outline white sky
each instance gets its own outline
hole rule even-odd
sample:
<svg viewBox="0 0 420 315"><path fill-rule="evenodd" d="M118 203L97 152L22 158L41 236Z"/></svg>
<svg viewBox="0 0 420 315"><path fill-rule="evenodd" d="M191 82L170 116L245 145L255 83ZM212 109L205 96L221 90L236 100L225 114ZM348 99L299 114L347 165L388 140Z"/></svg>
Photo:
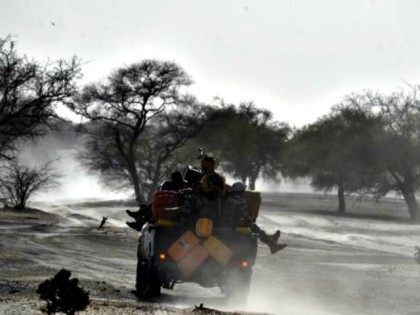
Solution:
<svg viewBox="0 0 420 315"><path fill-rule="evenodd" d="M276 118L298 126L307 123L328 112L328 108L350 92L370 89L388 92L404 86L403 80L420 84L420 1L318 0L299 1L285 0L165 0L159 1L55 0L0 0L0 38L12 33L18 42L19 51L37 59L68 57L75 54L83 59L84 83L103 78L112 70L122 65L148 58L175 60L191 75L195 83L189 90L201 100L209 101L216 95L229 101L254 100L257 106L272 109Z"/></svg>

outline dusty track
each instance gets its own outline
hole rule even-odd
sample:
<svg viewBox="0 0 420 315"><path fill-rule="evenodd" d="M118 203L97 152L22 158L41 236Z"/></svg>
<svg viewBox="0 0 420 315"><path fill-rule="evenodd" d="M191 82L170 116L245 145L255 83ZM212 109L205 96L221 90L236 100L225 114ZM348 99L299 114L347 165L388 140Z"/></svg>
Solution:
<svg viewBox="0 0 420 315"><path fill-rule="evenodd" d="M193 306L202 303L207 306L228 311L264 312L290 314L416 314L420 312L417 300L420 284L419 265L415 264L410 251L411 242L416 242L420 234L418 227L399 222L395 223L376 219L346 218L302 211L278 211L284 195L272 195L264 206L260 223L269 230L274 230L280 225L286 233L282 237L290 246L278 255L271 256L266 247L260 245L257 263L254 270L250 300L247 305L230 305L217 289L205 289L195 285L185 284L177 286L174 291L165 291L160 299L146 303L137 301L130 291L134 288L136 233L126 228L108 225L103 231L96 231L96 225L104 211L116 220L119 216L124 219L122 210L115 207L105 209L83 209L65 218L36 212L16 214L1 211L0 219L0 312L33 313L40 305L34 292L37 284L63 267L70 269L90 291L94 301L88 312L121 312L126 313L144 311L170 313L190 312ZM68 224L68 218L79 220L85 224ZM83 213L90 213L91 218L85 217ZM98 220L92 218L96 210Z"/></svg>

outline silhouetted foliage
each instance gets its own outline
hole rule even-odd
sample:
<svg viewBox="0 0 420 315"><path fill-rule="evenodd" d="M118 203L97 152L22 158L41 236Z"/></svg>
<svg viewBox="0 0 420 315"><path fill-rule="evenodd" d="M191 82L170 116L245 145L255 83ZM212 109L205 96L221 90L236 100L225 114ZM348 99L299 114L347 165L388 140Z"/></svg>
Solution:
<svg viewBox="0 0 420 315"><path fill-rule="evenodd" d="M335 108L329 115L325 116L314 123L297 130L293 137L288 143L287 148L282 157L283 162L282 171L284 176L293 178L300 177L310 177L313 187L327 191L336 187L339 201L338 211L345 212L345 192L360 192L370 188L375 185L376 179L380 176L374 149L377 131L381 129L380 121L375 117L362 109L347 104Z"/></svg>
<svg viewBox="0 0 420 315"><path fill-rule="evenodd" d="M43 65L18 55L15 48L15 43L8 36L5 40L0 39L0 158L12 159L14 155L16 140L31 138L44 134L46 128L50 128L57 116L54 110L54 105L61 102L66 102L75 94L76 88L75 82L80 73L78 61L74 58L68 61L60 60Z"/></svg>
<svg viewBox="0 0 420 315"><path fill-rule="evenodd" d="M5 165L0 169L0 188L2 192L12 203L15 209L20 210L24 209L29 198L38 193L49 189L58 185L58 176L55 172L51 162L35 167L31 168L23 165L19 165L15 160Z"/></svg>
<svg viewBox="0 0 420 315"><path fill-rule="evenodd" d="M181 164L187 163L183 158L182 149L188 141L198 134L202 127L206 116L206 107L202 105L195 105L180 111L173 111L160 116L156 120L147 137L144 142L144 146L141 146L141 151L140 156L142 156L140 167L142 182L145 189L147 200L151 200L153 194L165 177L168 178L170 173Z"/></svg>
<svg viewBox="0 0 420 315"><path fill-rule="evenodd" d="M363 109L378 117L382 122L382 128L375 134L375 154L377 158L375 165L382 170L382 175L376 183L376 194L383 195L391 191L397 192L402 195L407 205L411 219L414 221L420 221L420 214L418 204L415 195L420 186L420 107L419 88L414 87L409 91L403 91L392 94L388 96L371 93L360 95L356 95L349 98L353 105Z"/></svg>
<svg viewBox="0 0 420 315"><path fill-rule="evenodd" d="M105 83L92 84L85 87L71 108L76 112L96 124L90 135L83 158L91 170L101 172L110 178L119 180L124 179L123 186L128 182L132 185L138 204L144 203L147 199L148 181L151 181L151 186L155 186L158 176L143 173L149 171L144 164L159 163L157 149L170 152L183 143L183 138L190 137L185 130L178 135L172 127L170 133L161 134L166 129L170 122L172 126L184 125L177 115L194 107L196 102L193 97L180 94L179 89L192 83L189 77L176 63L151 60L146 60L141 62L122 68L111 74ZM168 141L166 147L150 139L156 137L160 140ZM156 126L148 130L147 126L154 121ZM187 126L187 130L193 129L193 125ZM148 151L150 144L154 147ZM157 124L163 125L156 129ZM160 170L158 166L153 170Z"/></svg>
<svg viewBox="0 0 420 315"><path fill-rule="evenodd" d="M153 118L140 136L134 148L136 159L135 163L139 182L140 192L144 200L150 200L153 193L164 178L170 174L180 161L177 157L178 151L188 140L200 131L204 115L203 106L193 105L178 110L164 113ZM113 132L105 125L98 125L89 129L85 147L78 156L81 161L90 170L99 174L108 185L117 189L125 189L131 186L131 176L124 165L124 161L119 153L115 144Z"/></svg>
<svg viewBox="0 0 420 315"><path fill-rule="evenodd" d="M46 301L46 306L44 310L46 313L51 314L58 312L62 312L66 314L75 314L76 311L81 311L86 309L90 302L89 297L89 293L79 286L79 282L77 278L70 279L71 275L70 271L62 269L53 278L43 281L38 287L37 292L40 296L40 299Z"/></svg>
<svg viewBox="0 0 420 315"><path fill-rule="evenodd" d="M238 107L231 104L226 104L222 101L220 106L216 106L209 109L207 121L201 133L197 138L197 142L208 150L214 152L219 158L222 169L230 175L248 183L251 190L255 189L256 180L260 177L264 177L268 179L277 180L280 173L280 155L291 128L285 124L272 120L272 112L258 108L252 103L241 103Z"/></svg>

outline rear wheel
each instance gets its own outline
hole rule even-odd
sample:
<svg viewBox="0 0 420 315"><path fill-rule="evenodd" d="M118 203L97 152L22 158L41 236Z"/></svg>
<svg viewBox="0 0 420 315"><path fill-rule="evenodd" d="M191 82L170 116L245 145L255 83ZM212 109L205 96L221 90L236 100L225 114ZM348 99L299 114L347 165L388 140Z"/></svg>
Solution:
<svg viewBox="0 0 420 315"><path fill-rule="evenodd" d="M152 257L150 260L144 259L140 259L139 257L137 265L136 280L136 288L137 296L141 298L159 297L161 292L161 284L158 275L156 267L154 263L154 259Z"/></svg>

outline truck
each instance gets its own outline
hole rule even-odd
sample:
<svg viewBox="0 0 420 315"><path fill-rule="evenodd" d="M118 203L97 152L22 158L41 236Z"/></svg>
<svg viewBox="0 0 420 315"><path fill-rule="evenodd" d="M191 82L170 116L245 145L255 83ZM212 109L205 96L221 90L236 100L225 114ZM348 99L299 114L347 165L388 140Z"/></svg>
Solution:
<svg viewBox="0 0 420 315"><path fill-rule="evenodd" d="M163 288L172 290L177 283L188 282L197 283L204 287L219 287L226 296L233 299L243 300L247 297L251 283L252 269L256 261L258 236L252 230L251 225L258 215L261 196L255 192L244 192L244 197L247 209L229 209L237 213L245 211L254 215L253 219L246 224L240 224L227 220L227 209L223 209L223 202L218 201L214 204L219 205L218 214L210 216L199 208L205 206L194 193L182 197L180 203L178 194L163 191L155 193L153 201L153 219L145 223L142 228L138 239L136 282L136 295L141 298L152 298L159 297Z"/></svg>

